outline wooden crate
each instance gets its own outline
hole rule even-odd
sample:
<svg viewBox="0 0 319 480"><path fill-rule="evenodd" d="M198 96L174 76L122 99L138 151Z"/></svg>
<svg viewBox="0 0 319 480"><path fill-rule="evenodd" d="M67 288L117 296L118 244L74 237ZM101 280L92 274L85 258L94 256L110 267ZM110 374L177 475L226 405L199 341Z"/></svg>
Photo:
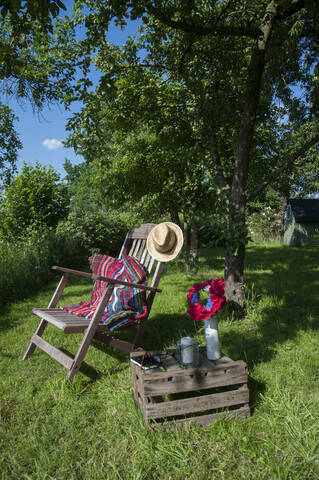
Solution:
<svg viewBox="0 0 319 480"><path fill-rule="evenodd" d="M224 355L218 361L208 361L205 349L201 349L201 363L199 367L193 368L184 368L175 360L175 350L161 351L154 351L149 353L161 355L163 368L144 370L139 366L130 362L134 395L135 401L141 408L146 424L157 427L161 426L182 425L188 422L194 422L203 425L208 425L223 415L233 418L245 418L250 415L249 400L249 391L247 385L248 376L245 361L234 361ZM145 353L139 351L131 353L131 358Z"/></svg>

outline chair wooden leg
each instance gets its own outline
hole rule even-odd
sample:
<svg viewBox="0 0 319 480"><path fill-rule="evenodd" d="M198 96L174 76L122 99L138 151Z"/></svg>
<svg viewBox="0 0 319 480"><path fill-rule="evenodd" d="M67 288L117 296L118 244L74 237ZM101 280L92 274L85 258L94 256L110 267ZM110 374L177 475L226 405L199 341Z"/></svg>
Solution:
<svg viewBox="0 0 319 480"><path fill-rule="evenodd" d="M38 327L35 333L35 335L37 335L40 337L42 337L44 331L48 323L47 321L42 319L40 322ZM33 354L36 347L36 344L32 342L32 338L30 342L30 343L23 357L23 361L24 360L28 358Z"/></svg>
<svg viewBox="0 0 319 480"><path fill-rule="evenodd" d="M49 303L47 308L55 308L69 279L69 274L64 274L61 279ZM35 333L36 336L42 337L44 331L48 323L46 320L42 319L41 320L38 327ZM23 360L27 359L33 354L35 349L37 345L33 343L31 338L30 343L23 357Z"/></svg>
<svg viewBox="0 0 319 480"><path fill-rule="evenodd" d="M73 378L78 372L80 368L86 354L91 342L91 338L88 342L88 338L85 334L76 355L75 355L73 363L66 377L66 379L71 381Z"/></svg>
<svg viewBox="0 0 319 480"><path fill-rule="evenodd" d="M78 372L80 368L85 356L94 336L101 317L112 293L114 287L111 283L106 289L101 298L100 302L90 323L85 333L80 346L75 356L74 361L68 373L66 378L71 381Z"/></svg>

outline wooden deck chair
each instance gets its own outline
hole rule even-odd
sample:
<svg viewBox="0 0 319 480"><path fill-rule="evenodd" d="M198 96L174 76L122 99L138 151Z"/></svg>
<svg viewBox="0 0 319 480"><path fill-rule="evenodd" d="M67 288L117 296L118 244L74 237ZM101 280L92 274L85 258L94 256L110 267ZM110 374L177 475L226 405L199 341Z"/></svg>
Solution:
<svg viewBox="0 0 319 480"><path fill-rule="evenodd" d="M82 362L91 343L92 339L97 339L111 346L126 352L131 352L140 346L146 322L156 293L162 291L157 288L164 268L164 262L155 260L147 251L146 240L150 231L157 225L153 224L144 224L133 229L127 234L120 252L119 258L121 258L125 249L129 256L135 257L147 270L151 279L151 286L139 285L124 281L115 280L110 278L98 277L93 274L56 266L51 267L63 273L62 277L46 309L36 308L32 310L33 314L41 318L38 328L32 337L23 359L26 359L32 355L37 346L68 369L67 379L71 380L79 370ZM99 323L115 285L121 284L145 290L148 313L146 317L142 318L136 328L136 332L133 344L107 334L108 327ZM56 307L64 289L71 275L77 275L90 278L94 280L104 280L108 282L92 319L87 319L83 317L75 316ZM49 322L68 334L79 333L84 334L81 344L74 358L61 351L42 338L43 333Z"/></svg>

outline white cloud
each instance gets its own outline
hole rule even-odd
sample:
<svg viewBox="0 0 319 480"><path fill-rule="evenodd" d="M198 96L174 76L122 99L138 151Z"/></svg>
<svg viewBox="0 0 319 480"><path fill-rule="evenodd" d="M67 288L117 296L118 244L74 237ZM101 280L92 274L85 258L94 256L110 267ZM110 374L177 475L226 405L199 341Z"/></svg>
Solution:
<svg viewBox="0 0 319 480"><path fill-rule="evenodd" d="M62 142L59 140L52 138L54 139L45 139L42 143L42 145L50 150L54 150L59 148L63 146Z"/></svg>

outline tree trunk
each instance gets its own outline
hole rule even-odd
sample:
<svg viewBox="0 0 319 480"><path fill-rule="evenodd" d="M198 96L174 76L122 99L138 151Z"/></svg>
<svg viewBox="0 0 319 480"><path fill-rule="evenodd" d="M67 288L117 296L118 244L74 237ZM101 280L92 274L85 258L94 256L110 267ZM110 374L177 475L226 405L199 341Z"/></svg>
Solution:
<svg viewBox="0 0 319 480"><path fill-rule="evenodd" d="M245 308L244 271L245 249L246 239L244 234L245 230L246 186L249 161L249 157L254 130L258 105L261 89L261 85L265 64L265 53L267 44L270 38L274 19L277 12L277 0L271 0L267 6L265 14L260 27L261 33L253 48L248 74L246 99L238 139L233 180L230 194L229 211L229 227L232 240L227 249L225 261L225 270L226 292L227 299L230 304L235 305L241 310Z"/></svg>
<svg viewBox="0 0 319 480"><path fill-rule="evenodd" d="M285 221L285 218L288 200L289 196L288 195L282 197L282 203L280 215L281 224L280 235L280 241L283 245L284 241Z"/></svg>
<svg viewBox="0 0 319 480"><path fill-rule="evenodd" d="M171 221L176 224L180 227L181 227L181 224L179 216L178 210L172 207L170 209L170 213Z"/></svg>
<svg viewBox="0 0 319 480"><path fill-rule="evenodd" d="M193 218L191 222L190 229L190 243L189 264L189 268L191 273L196 273L198 269L198 257L199 259L198 251L199 245L198 230L198 226L197 221Z"/></svg>
<svg viewBox="0 0 319 480"><path fill-rule="evenodd" d="M183 224L184 242L184 246L187 251L189 250L190 246L190 232L188 215L186 214L186 210L184 210L183 213Z"/></svg>
<svg viewBox="0 0 319 480"><path fill-rule="evenodd" d="M228 247L226 251L225 262L225 277L227 280L226 284L225 293L227 299L230 304L235 310L240 315L245 309L244 275L243 274L244 270L245 252L246 248L245 245L241 245L238 250L237 255L234 255L233 251Z"/></svg>

